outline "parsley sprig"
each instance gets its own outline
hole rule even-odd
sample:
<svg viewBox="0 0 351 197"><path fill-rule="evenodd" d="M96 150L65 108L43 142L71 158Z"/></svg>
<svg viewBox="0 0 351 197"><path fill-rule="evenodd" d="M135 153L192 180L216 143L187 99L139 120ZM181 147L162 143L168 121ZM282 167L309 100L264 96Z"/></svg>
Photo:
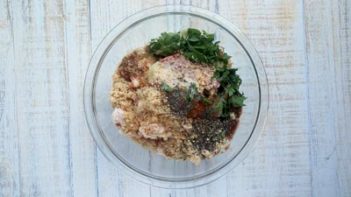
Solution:
<svg viewBox="0 0 351 197"><path fill-rule="evenodd" d="M246 98L243 93L239 91L239 87L240 87L242 81L237 73L236 74L237 70L236 68L229 68L227 66L223 67L217 67L214 74L214 78L215 78L220 82L220 86L217 91L218 96L219 95L220 99L218 99L216 106L217 111L219 111L221 115L221 117L226 118L230 116L230 110L234 107L240 107L244 106L244 102Z"/></svg>
<svg viewBox="0 0 351 197"><path fill-rule="evenodd" d="M156 56L163 57L165 57L173 54L179 51L180 49L180 44L181 38L179 33L165 32L163 33L162 33L160 37L155 39L152 39L149 45L150 52Z"/></svg>
<svg viewBox="0 0 351 197"><path fill-rule="evenodd" d="M234 107L242 107L246 98L239 90L241 83L241 79L237 73L237 69L229 67L229 62L230 56L221 49L219 45L219 41L215 41L214 34L210 34L204 31L201 31L197 29L190 28L181 32L173 33L168 33L166 32L162 33L160 37L151 40L149 47L150 52L157 57L165 57L179 52L192 62L198 63L202 63L216 67L215 68L214 78L221 83L217 91L219 98L216 103L215 106L221 117L226 118L230 117L230 110ZM195 85L191 85L188 90L189 99L193 99L194 96L199 94L198 93ZM163 85L162 89L166 91L170 90L170 86Z"/></svg>
<svg viewBox="0 0 351 197"><path fill-rule="evenodd" d="M150 52L156 56L165 57L177 53L181 53L188 59L193 62L199 63L203 63L212 65L220 63L226 65L228 63L230 56L222 51L219 46L219 42L214 42L214 34L209 34L204 31L200 31L196 29L190 28L184 31L176 33L162 33L160 37L155 39L152 39L149 45Z"/></svg>

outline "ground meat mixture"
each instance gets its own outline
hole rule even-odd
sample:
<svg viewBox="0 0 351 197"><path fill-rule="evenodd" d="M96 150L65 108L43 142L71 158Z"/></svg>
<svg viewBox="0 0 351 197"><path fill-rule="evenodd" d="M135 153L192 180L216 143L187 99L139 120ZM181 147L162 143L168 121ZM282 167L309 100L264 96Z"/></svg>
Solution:
<svg viewBox="0 0 351 197"><path fill-rule="evenodd" d="M216 113L215 107L211 104L216 98L216 91L219 86L217 81L213 77L214 70L210 67L206 65L196 64L186 60L182 55L177 54L158 60L153 56L149 54L147 48L142 48L136 50L124 57L113 77L113 83L110 98L112 106L114 109L112 116L115 124L119 129L121 133L128 136L141 145L167 157L167 158L187 160L197 164L203 159L210 158L223 151L227 148L237 126L241 112L241 108L233 109L230 119L221 120ZM167 84L166 90L162 84Z"/></svg>

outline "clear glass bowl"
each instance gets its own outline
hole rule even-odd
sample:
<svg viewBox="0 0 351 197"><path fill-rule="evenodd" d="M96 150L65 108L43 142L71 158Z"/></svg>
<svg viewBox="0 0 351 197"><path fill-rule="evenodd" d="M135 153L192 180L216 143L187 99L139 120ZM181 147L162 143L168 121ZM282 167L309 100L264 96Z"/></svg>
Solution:
<svg viewBox="0 0 351 197"><path fill-rule="evenodd" d="M86 74L84 89L84 102L86 119L92 135L101 151L108 159L133 177L143 182L156 186L168 188L185 188L199 186L210 182L220 177L228 172L241 161L249 153L261 130L267 115L269 98L268 93L268 83L262 63L257 53L246 37L232 24L217 14L198 8L187 6L163 6L145 10L128 18L116 26L103 40L95 51ZM241 88L247 98L239 126L236 131L229 149L225 152L209 160L204 160L200 165L196 166L189 162L170 160L151 152L119 133L112 121L111 114L113 110L109 101L109 94L112 82L112 76L122 58L132 50L145 45L153 38L157 37L163 32L176 32L190 27L201 29L215 34L217 40L221 41L221 45L231 57L238 70L243 82Z"/></svg>

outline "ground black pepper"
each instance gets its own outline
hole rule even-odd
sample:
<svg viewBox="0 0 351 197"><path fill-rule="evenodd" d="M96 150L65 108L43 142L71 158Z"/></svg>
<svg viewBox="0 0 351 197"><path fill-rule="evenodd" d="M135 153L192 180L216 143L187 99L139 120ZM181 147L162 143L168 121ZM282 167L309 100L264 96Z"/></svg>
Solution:
<svg viewBox="0 0 351 197"><path fill-rule="evenodd" d="M175 87L175 88L168 92L166 92L167 100L169 105L172 112L179 116L181 116L185 117L189 112L192 108L192 103L186 100L186 92L178 87Z"/></svg>
<svg viewBox="0 0 351 197"><path fill-rule="evenodd" d="M196 149L201 153L201 151L206 150L211 152L215 150L217 145L222 142L226 138L231 139L237 124L237 120L230 120L229 118L219 117L213 105L206 105L201 99L195 98L191 100L188 99L188 93L186 89L181 89L178 87L174 87L176 88L164 90L167 98L168 103L172 112L176 115L184 118L188 118L192 119L192 129L189 133L189 141L192 145ZM240 116L241 108L235 108L234 113L238 116ZM197 96L200 98L202 96Z"/></svg>
<svg viewBox="0 0 351 197"><path fill-rule="evenodd" d="M224 138L225 137L228 130L229 130L230 122L229 120L223 121L218 120L196 119L192 122L193 128L193 134L195 134L191 137L191 141L195 148L200 151L203 150L213 151L216 147L216 144L221 142Z"/></svg>

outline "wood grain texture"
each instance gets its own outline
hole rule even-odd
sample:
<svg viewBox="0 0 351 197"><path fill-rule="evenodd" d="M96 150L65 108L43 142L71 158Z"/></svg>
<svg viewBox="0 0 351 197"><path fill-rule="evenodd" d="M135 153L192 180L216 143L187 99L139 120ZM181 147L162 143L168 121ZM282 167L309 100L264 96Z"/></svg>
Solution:
<svg viewBox="0 0 351 197"><path fill-rule="evenodd" d="M351 111L351 88L350 83L351 79L350 54L351 40L350 42L351 8L351 4L347 1L339 0L341 1L309 1L305 2L305 16L307 61L308 65L306 69L308 80L308 108L310 119L309 131L310 139L310 153L312 188L314 196L351 196L351 169L350 165L351 157L350 145Z"/></svg>
<svg viewBox="0 0 351 197"><path fill-rule="evenodd" d="M292 1L286 0L282 1L243 1L239 3L231 1L219 7L220 13L239 26L254 44L261 56L265 66L270 87L270 112L265 129L255 149L244 162L227 177L229 187L228 196L311 196L309 156L308 128L306 102L306 85L304 49L304 34L302 6L302 1Z"/></svg>
<svg viewBox="0 0 351 197"><path fill-rule="evenodd" d="M15 72L15 96L13 97L15 104L14 108L16 116L14 117L17 125L12 131L17 132L18 150L17 154L19 163L16 170L19 174L18 193L22 196L68 196L72 194L70 161L69 150L70 150L68 105L67 84L65 73L65 61L64 26L63 5L61 1L10 1L8 7L11 16L13 37L14 57L14 63L12 66Z"/></svg>
<svg viewBox="0 0 351 197"><path fill-rule="evenodd" d="M263 0L148 0L144 1L134 0L80 0L74 1L62 0L40 1L26 0L1 0L0 6L0 196L93 196L168 197L185 196L189 197L276 196L351 196L351 120L351 3L347 0ZM118 23L135 12L152 6L180 4L197 6L220 14L236 25L247 35L262 57L270 85L270 111L266 127L259 139L253 152L231 173L208 185L192 189L179 190L161 189L135 181L113 166L96 147L89 133L84 117L82 98L83 80L91 54L105 35Z"/></svg>
<svg viewBox="0 0 351 197"><path fill-rule="evenodd" d="M91 196L98 196L97 184L97 174L96 169L97 161L96 152L97 150L88 130L84 116L83 99L83 93L82 89L85 75L92 52L90 25L90 11L89 2L80 0L81 1L64 1L65 33L64 37L65 39L65 46L66 68L66 72L65 74L67 83L66 90L69 96L68 100L69 114L69 126L68 124L70 143L70 150L69 154L71 174L71 180L72 196L82 196L86 197Z"/></svg>
<svg viewBox="0 0 351 197"><path fill-rule="evenodd" d="M16 94L16 82L14 68L14 53L13 36L12 25L13 21L8 2L4 1L0 1L0 45L0 196L19 196L20 181L19 180L19 152L18 137L15 106L16 106L15 98Z"/></svg>

